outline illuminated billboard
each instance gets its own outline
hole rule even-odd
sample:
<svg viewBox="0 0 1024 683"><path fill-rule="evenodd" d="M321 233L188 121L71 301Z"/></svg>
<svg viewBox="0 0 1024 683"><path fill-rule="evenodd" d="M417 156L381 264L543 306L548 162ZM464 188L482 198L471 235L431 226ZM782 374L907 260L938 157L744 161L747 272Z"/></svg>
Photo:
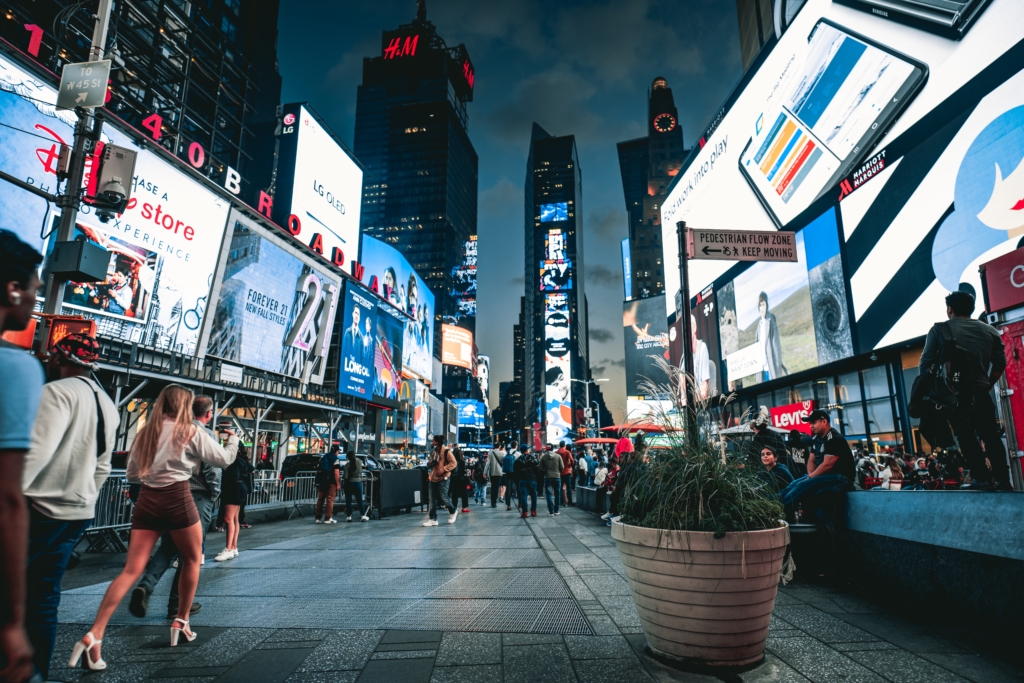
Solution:
<svg viewBox="0 0 1024 683"><path fill-rule="evenodd" d="M490 385L490 358L486 355L478 355L476 366L476 378L481 389L482 394L485 400L488 400Z"/></svg>
<svg viewBox="0 0 1024 683"><path fill-rule="evenodd" d="M750 70L699 139L698 146L682 166L660 210L664 244L676 244L676 221L686 221L689 226L735 226L749 231L797 227L824 209L816 204L843 201L842 224L847 243L860 242L851 266L860 266L871 252L871 267L849 274L859 317L920 245L922 251L954 201L957 171L966 149L952 147L936 159L959 129L964 134L957 144L968 145L990 123L1013 108L1014 89L1007 87L1003 105L993 103L991 113L981 114L981 100L1014 77L1021 62L1020 3L1015 0L991 0L959 41L950 39L830 0L807 0L789 20L785 33L765 46L759 66ZM959 236L936 246L971 245L944 251L965 258L978 245L994 242L1000 229L979 219L970 237ZM690 292L700 291L726 273L734 262L695 260L690 265ZM679 289L679 257L675 249L665 250L666 315L675 314L672 298ZM941 289L954 289L960 280L978 281L965 263L948 268L959 272L941 278ZM946 269L918 254L915 273L940 287L940 279L926 277L930 269ZM893 321L885 320L879 344L903 313L887 302ZM892 339L924 335L908 320L906 332L894 332ZM989 181L984 193L996 186L995 164L988 164ZM871 238L854 238L861 225L870 227ZM893 285L900 299L919 288L901 289ZM1000 166L1002 179L1009 179L1011 171ZM880 239L891 224L890 238ZM924 177L933 167L937 175Z"/></svg>
<svg viewBox="0 0 1024 683"><path fill-rule="evenodd" d="M622 265L623 273L624 295L624 300L629 300L632 295L632 268L630 244L628 238L623 238L621 242Z"/></svg>
<svg viewBox="0 0 1024 683"><path fill-rule="evenodd" d="M373 359L374 373L374 396L395 401L399 401L402 382L402 346L405 327L405 317L387 305L378 304L376 315L376 330Z"/></svg>
<svg viewBox="0 0 1024 683"><path fill-rule="evenodd" d="M452 282L451 295L455 298L457 307L454 314L445 315L445 321L453 325L458 324L465 319L470 320L475 319L477 307L477 270L478 244L476 235L472 235L464 244L463 261L452 269Z"/></svg>
<svg viewBox="0 0 1024 683"><path fill-rule="evenodd" d="M362 255L359 262L364 266L363 282L372 282L375 277L381 296L397 309L407 314L404 326L402 365L404 371L426 379L431 378L434 334L434 316L435 298L433 293L401 253L381 240L365 235L362 239Z"/></svg>
<svg viewBox="0 0 1024 683"><path fill-rule="evenodd" d="M367 290L361 288L352 283L347 283L345 292L342 325L343 333L340 347L341 351L341 365L339 383L339 392L365 399L372 398L375 379L376 322L377 304L374 296Z"/></svg>
<svg viewBox="0 0 1024 683"><path fill-rule="evenodd" d="M572 430L571 365L572 359L570 317L568 295L564 293L550 293L545 295L545 417L547 425L546 434L548 443L557 443L563 440L568 440Z"/></svg>
<svg viewBox="0 0 1024 683"><path fill-rule="evenodd" d="M656 358L661 358L669 362L669 335L664 310L664 294L653 297L624 302L622 319L625 351L625 358L626 396L648 400L664 398L649 391L646 385L652 383L658 386L667 385L670 380L659 367Z"/></svg>
<svg viewBox="0 0 1024 683"><path fill-rule="evenodd" d="M539 270L541 291L556 291L572 289L572 263L569 259L564 261L541 261Z"/></svg>
<svg viewBox="0 0 1024 683"><path fill-rule="evenodd" d="M113 143L136 151L137 157L131 200L124 213L103 224L88 203L78 213L76 236L99 244L111 253L106 281L98 283L69 283L65 289L64 309L96 320L99 335L194 355L209 302L210 290L230 208L229 201L165 160L163 152L143 149L108 120L103 129L102 144ZM49 192L57 192L56 166L61 144L71 145L76 117L72 111L55 110L56 89L0 56L0 170ZM0 180L0 227L9 230L49 259L56 237L57 212L44 201L9 183Z"/></svg>
<svg viewBox="0 0 1024 683"><path fill-rule="evenodd" d="M308 246L347 273L351 271L351 262L359 255L360 215L363 171L339 140L310 109L300 104L284 105L281 126L277 189L273 214L277 223L284 228L297 240Z"/></svg>
<svg viewBox="0 0 1024 683"><path fill-rule="evenodd" d="M558 203L542 204L540 207L540 220L542 223L564 221L568 220L568 202L556 202Z"/></svg>
<svg viewBox="0 0 1024 683"><path fill-rule="evenodd" d="M474 342L473 333L463 328L452 325L442 324L442 364L472 369L474 362Z"/></svg>
<svg viewBox="0 0 1024 683"><path fill-rule="evenodd" d="M318 384L322 383L341 289L339 276L316 264L314 259L287 244L283 236L277 235L237 211L232 211L229 222L230 228L218 269L220 275L214 285L212 299L217 302L213 316L208 318L208 330L205 335L205 354L244 365Z"/></svg>
<svg viewBox="0 0 1024 683"><path fill-rule="evenodd" d="M463 427L479 429L484 429L486 422L486 405L482 402L470 399L452 399L452 403L457 407L458 426Z"/></svg>

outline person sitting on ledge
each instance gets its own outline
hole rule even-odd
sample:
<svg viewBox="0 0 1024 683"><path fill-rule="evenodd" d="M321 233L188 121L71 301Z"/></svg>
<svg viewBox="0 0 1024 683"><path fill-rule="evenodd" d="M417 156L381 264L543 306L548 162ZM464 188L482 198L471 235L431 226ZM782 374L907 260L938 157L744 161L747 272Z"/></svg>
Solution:
<svg viewBox="0 0 1024 683"><path fill-rule="evenodd" d="M812 431L817 438L815 448L809 452L807 460L807 474L795 480L780 491L778 495L788 515L795 512L803 500L818 494L850 490L855 476L855 465L850 446L842 434L831 426L828 412L817 408L807 416L804 421L810 424Z"/></svg>

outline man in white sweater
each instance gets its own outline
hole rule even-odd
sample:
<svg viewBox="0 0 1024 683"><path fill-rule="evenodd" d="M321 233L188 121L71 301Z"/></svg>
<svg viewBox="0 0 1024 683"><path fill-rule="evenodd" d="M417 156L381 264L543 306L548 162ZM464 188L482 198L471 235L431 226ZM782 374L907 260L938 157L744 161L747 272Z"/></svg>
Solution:
<svg viewBox="0 0 1024 683"><path fill-rule="evenodd" d="M47 366L50 382L44 386L30 448L25 458L22 485L30 510L26 628L35 651L34 664L46 678L55 641L61 581L72 552L93 519L98 493L111 469L110 459L119 422L118 410L100 385L88 377L98 356L99 346L93 336L74 334L64 338L53 347Z"/></svg>

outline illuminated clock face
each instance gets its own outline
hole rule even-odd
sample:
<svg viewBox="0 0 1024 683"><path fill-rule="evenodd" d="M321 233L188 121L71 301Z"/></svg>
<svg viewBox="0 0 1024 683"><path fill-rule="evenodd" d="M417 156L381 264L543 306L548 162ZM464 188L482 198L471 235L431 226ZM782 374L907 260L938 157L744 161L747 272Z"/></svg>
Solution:
<svg viewBox="0 0 1024 683"><path fill-rule="evenodd" d="M663 113L655 117L653 121L654 128L659 132L664 133L670 132L672 130L676 127L676 119L671 114Z"/></svg>

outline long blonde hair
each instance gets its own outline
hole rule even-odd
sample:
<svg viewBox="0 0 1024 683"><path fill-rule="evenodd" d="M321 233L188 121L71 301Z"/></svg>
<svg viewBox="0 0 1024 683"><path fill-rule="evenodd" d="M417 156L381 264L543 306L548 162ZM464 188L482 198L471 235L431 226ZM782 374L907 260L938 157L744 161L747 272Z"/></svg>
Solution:
<svg viewBox="0 0 1024 683"><path fill-rule="evenodd" d="M896 458L890 458L889 464L889 468L891 473L891 479L896 480L900 480L904 479L902 470Z"/></svg>
<svg viewBox="0 0 1024 683"><path fill-rule="evenodd" d="M192 391L180 385L170 384L161 391L149 412L149 418L139 431L132 445L130 457L137 464L139 476L145 476L152 465L159 443L165 422L170 419L173 423L173 429L171 445L172 449L178 452L183 451L185 445L195 432L193 421L192 404L194 396Z"/></svg>

